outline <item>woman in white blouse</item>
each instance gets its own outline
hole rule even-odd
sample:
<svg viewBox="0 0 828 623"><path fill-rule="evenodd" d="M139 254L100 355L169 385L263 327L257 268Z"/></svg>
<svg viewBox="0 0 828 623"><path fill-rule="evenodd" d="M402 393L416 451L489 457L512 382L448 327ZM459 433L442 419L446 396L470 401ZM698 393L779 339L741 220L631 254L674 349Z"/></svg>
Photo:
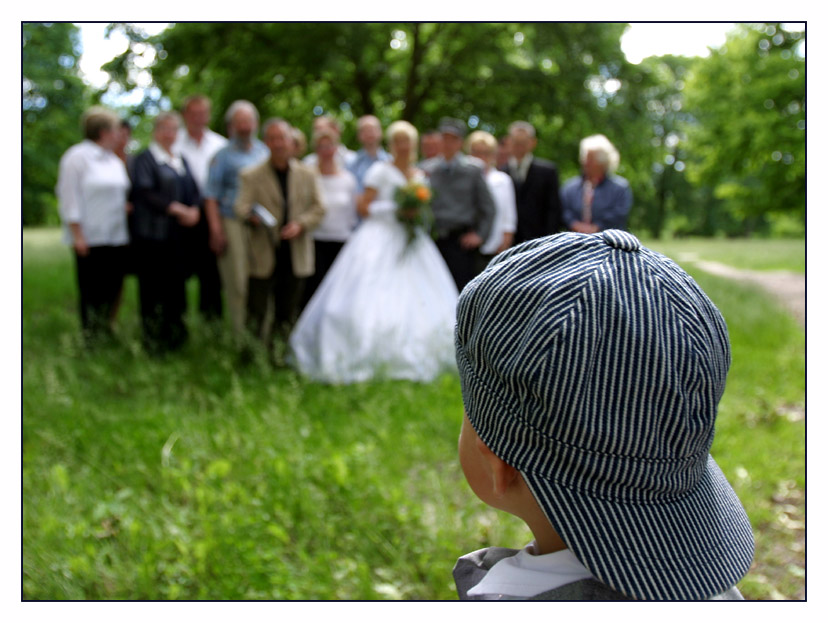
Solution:
<svg viewBox="0 0 828 623"><path fill-rule="evenodd" d="M64 241L73 247L76 263L81 323L84 337L89 345L111 335L111 317L123 283L128 237L126 206L130 183L124 164L113 152L118 136L119 118L113 112L94 106L83 114L82 123L85 139L65 152L60 161L56 191L60 214L64 229Z"/></svg>
<svg viewBox="0 0 828 623"><path fill-rule="evenodd" d="M489 237L479 249L484 262L483 267L487 265L493 256L511 246L513 241L517 222L515 191L511 177L502 171L497 170L494 165L498 149L498 143L494 136L484 131L476 131L469 135L466 142L466 150L468 154L481 160L485 165L483 175L495 203L496 215Z"/></svg>
<svg viewBox="0 0 828 623"><path fill-rule="evenodd" d="M337 134L329 129L321 129L312 135L312 144L317 157L317 165L319 185L322 201L325 208L325 218L313 232L315 248L315 273L306 281L304 297L305 304L310 300L358 222L357 205L357 180L353 174L339 165L336 158L339 142Z"/></svg>

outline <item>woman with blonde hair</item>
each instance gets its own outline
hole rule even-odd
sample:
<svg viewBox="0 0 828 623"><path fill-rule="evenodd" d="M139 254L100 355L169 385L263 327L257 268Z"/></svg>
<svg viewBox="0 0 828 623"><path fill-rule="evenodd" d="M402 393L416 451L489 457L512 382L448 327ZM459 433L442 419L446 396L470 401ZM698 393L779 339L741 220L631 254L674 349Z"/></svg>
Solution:
<svg viewBox="0 0 828 623"><path fill-rule="evenodd" d="M498 147L498 143L494 136L484 131L475 131L467 138L465 147L468 154L481 160L484 164L483 176L494 201L496 212L492 228L488 238L480 247L480 253L484 263L480 270L485 267L495 254L499 253L512 245L517 220L515 190L511 177L506 173L495 168Z"/></svg>
<svg viewBox="0 0 828 623"><path fill-rule="evenodd" d="M85 111L82 120L84 140L70 148L60 160L56 191L61 219L64 227L64 241L73 247L75 256L82 332L88 345L111 334L111 320L122 286L129 239L127 224L127 200L130 184L125 165L113 151L117 144L120 119L112 112L99 106Z"/></svg>
<svg viewBox="0 0 828 623"><path fill-rule="evenodd" d="M365 381L378 377L429 382L444 370L454 369L453 333L455 309L458 293L453 280L435 244L427 232L417 226L410 234L398 219L398 191L403 187L428 195L424 173L416 167L417 130L408 122L397 121L389 126L386 135L392 160L375 162L367 171L364 180L365 191L358 201L358 209L364 220L347 242L301 316L290 339L293 361L300 372L315 380L331 383L348 383Z"/></svg>
<svg viewBox="0 0 828 623"><path fill-rule="evenodd" d="M325 209L325 215L322 221L312 233L315 250L315 273L306 280L303 308L313 295L335 260L347 240L358 223L357 206L357 179L352 173L338 164L336 157L339 144L339 137L333 130L323 128L314 132L312 136L312 146L317 157L316 170L321 199Z"/></svg>

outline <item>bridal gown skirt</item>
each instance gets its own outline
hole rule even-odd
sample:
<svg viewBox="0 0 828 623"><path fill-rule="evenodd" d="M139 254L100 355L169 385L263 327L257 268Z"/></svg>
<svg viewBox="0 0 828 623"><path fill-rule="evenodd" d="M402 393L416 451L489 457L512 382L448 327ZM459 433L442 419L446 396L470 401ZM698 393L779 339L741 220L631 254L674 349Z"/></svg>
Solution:
<svg viewBox="0 0 828 623"><path fill-rule="evenodd" d="M430 381L444 371L456 369L453 335L458 294L452 278L436 246L422 231L407 249L405 231L390 214L365 220L351 236L300 317L290 338L291 360L301 373L315 380L330 383L349 383L381 378Z"/></svg>

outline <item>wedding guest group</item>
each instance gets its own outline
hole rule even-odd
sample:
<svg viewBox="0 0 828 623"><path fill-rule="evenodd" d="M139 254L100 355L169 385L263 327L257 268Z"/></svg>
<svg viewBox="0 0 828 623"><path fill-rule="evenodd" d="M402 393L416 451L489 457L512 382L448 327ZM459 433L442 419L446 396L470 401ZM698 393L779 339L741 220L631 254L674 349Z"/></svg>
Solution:
<svg viewBox="0 0 828 623"><path fill-rule="evenodd" d="M111 334L123 279L127 242L138 282L143 344L152 354L179 350L187 341L186 279L199 275L199 309L206 320L220 318L226 308L231 342L242 351L258 340L278 366L288 362L313 379L333 383L356 382L379 376L426 381L453 364L451 333L458 294L499 254L516 244L569 229L583 233L625 227L632 200L629 184L616 174L619 154L604 135L587 136L580 145L581 173L559 189L557 165L534 155L539 140L533 124L518 119L498 136L477 129L468 136L468 123L448 115L421 137L412 124L396 120L385 132L377 116L365 114L355 119L356 152L342 142L342 123L332 115L318 115L309 124L311 153L305 155L305 133L281 118L272 118L260 129L259 110L242 98L230 103L222 117L228 138L211 129L211 101L202 94L184 99L181 116L166 111L156 116L150 146L133 157L128 128L106 109L91 109L84 118L85 140L65 153L57 189L66 240L75 251L83 335ZM211 262L219 279L211 282Z"/></svg>

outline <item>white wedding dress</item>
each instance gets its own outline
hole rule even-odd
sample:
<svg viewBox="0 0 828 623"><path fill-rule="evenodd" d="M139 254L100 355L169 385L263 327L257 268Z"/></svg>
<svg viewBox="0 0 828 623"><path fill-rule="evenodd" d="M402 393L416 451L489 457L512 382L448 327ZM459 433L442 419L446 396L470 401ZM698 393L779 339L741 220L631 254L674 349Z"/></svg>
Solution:
<svg viewBox="0 0 828 623"><path fill-rule="evenodd" d="M366 173L364 186L377 189L377 198L369 207L370 215L352 234L298 320L290 339L289 361L302 373L314 380L330 383L353 383L378 378L430 381L446 370L456 370L453 334L458 293L450 273L435 244L426 233L418 230L416 239L407 247L406 231L395 218L394 191L407 182L403 173L389 162L377 162Z"/></svg>

